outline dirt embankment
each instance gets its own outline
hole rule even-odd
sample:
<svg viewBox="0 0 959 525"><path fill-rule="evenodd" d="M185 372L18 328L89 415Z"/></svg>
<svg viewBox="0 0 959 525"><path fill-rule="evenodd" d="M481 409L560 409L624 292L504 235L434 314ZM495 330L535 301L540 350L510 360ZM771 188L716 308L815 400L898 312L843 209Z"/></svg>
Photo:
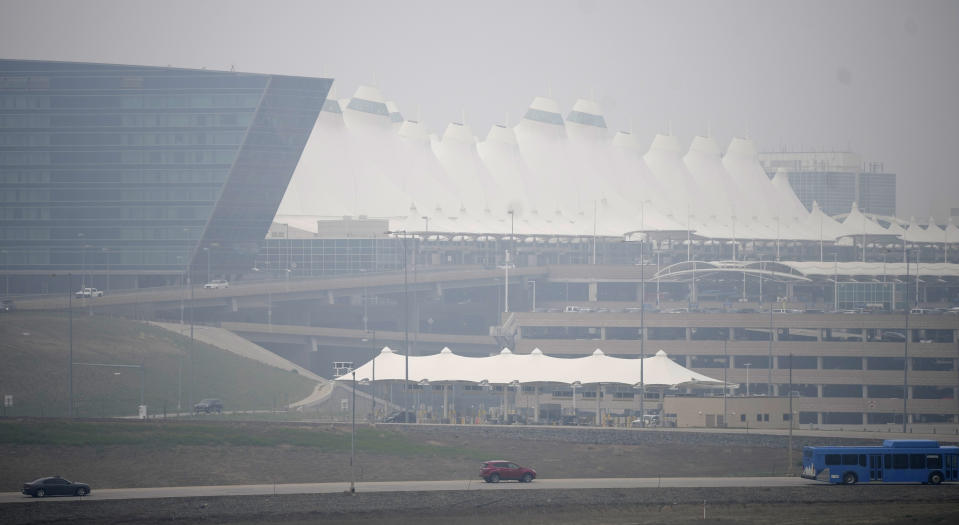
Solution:
<svg viewBox="0 0 959 525"><path fill-rule="evenodd" d="M733 489L706 488L700 489L470 491L334 494L112 501L28 502L3 505L4 522L11 525L26 523L92 523L117 522L143 524L179 521L213 523L349 523L434 524L449 523L482 524L505 522L554 524L641 523L664 525L697 522L704 522L745 524L866 523L959 523L959 491L956 486L833 486L825 484L798 488Z"/></svg>

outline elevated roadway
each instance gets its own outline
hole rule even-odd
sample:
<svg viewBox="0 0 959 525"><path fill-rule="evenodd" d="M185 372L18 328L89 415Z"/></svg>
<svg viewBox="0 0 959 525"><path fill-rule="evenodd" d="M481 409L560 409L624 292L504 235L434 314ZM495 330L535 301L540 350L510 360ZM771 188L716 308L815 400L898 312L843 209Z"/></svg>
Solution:
<svg viewBox="0 0 959 525"><path fill-rule="evenodd" d="M338 297L374 293L378 295L403 293L407 288L410 292L433 291L441 292L444 288L459 288L501 285L505 274L504 269L488 269L472 267L456 267L451 269L386 273L352 274L348 276L230 283L229 288L205 289L199 284L193 285L192 304L198 307L224 306L234 310L248 306L263 306L270 302L325 299L331 303ZM191 290L188 286L152 288L112 293L103 297L71 300L74 309L96 309L125 308L136 305L157 309L179 307L182 302L191 301ZM17 299L17 309L34 310L65 309L68 305L68 298L63 294ZM510 268L509 279L511 283L520 283L529 278L544 278L549 272L547 267Z"/></svg>

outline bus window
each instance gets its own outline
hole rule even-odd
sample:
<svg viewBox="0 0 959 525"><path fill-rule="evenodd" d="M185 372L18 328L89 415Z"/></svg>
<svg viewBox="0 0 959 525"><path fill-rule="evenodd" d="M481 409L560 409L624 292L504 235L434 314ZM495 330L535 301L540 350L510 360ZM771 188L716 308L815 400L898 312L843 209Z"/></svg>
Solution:
<svg viewBox="0 0 959 525"><path fill-rule="evenodd" d="M942 461L940 455L926 455L926 468L931 469L937 469L942 468Z"/></svg>
<svg viewBox="0 0 959 525"><path fill-rule="evenodd" d="M893 468L892 458L892 454L887 454L885 455L884 464L886 469L890 469Z"/></svg>
<svg viewBox="0 0 959 525"><path fill-rule="evenodd" d="M842 454L842 465L858 465L858 454Z"/></svg>
<svg viewBox="0 0 959 525"><path fill-rule="evenodd" d="M860 454L859 457L859 466L864 467L866 467L866 455L864 454Z"/></svg>
<svg viewBox="0 0 959 525"><path fill-rule="evenodd" d="M893 469L904 469L908 468L908 454L894 454L893 457L894 462L893 463Z"/></svg>
<svg viewBox="0 0 959 525"><path fill-rule="evenodd" d="M925 456L922 454L910 454L909 457L910 469L921 469L925 468Z"/></svg>
<svg viewBox="0 0 959 525"><path fill-rule="evenodd" d="M841 465L841 456L838 454L826 454L825 459L825 465Z"/></svg>
<svg viewBox="0 0 959 525"><path fill-rule="evenodd" d="M946 457L946 464L947 468L954 469L959 465L959 456L952 454L947 454Z"/></svg>

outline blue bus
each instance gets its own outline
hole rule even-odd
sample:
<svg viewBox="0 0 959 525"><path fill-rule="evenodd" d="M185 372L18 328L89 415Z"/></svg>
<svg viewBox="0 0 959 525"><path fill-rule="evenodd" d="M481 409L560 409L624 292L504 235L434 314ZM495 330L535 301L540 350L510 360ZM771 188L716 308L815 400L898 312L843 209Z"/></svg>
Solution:
<svg viewBox="0 0 959 525"><path fill-rule="evenodd" d="M925 440L885 440L882 446L860 446L804 447L802 478L816 479L828 469L828 475L822 480L837 484L854 484L858 482L915 482L938 484L944 481L959 481L959 446L940 446L939 441Z"/></svg>

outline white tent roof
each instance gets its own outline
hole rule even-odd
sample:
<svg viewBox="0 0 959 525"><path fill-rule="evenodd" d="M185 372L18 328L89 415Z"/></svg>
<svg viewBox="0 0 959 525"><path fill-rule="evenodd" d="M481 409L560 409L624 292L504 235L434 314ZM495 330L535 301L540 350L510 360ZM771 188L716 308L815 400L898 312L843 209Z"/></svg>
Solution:
<svg viewBox="0 0 959 525"><path fill-rule="evenodd" d="M440 353L428 356L409 356L408 378L412 382L465 382L482 384L539 383L592 384L605 383L620 384L670 387L698 385L720 386L723 382L685 368L669 359L665 352L661 350L644 360L609 357L597 348L590 356L577 358L558 358L545 355L537 348L529 354L515 354L505 348L494 356L480 358L460 356L445 348ZM385 346L380 354L355 370L356 380L405 380L407 376L406 358ZM353 374L340 376L338 380L353 380Z"/></svg>
<svg viewBox="0 0 959 525"><path fill-rule="evenodd" d="M934 219L930 218L930 222L929 227L925 229L921 227L914 216L910 218L910 223L905 232L904 237L907 242L913 243L926 244L941 243L945 242L945 238L943 234L943 230L936 226Z"/></svg>
<svg viewBox="0 0 959 525"><path fill-rule="evenodd" d="M842 235L862 235L862 224L868 225L866 234L889 233L854 211L841 229L818 209L807 214L781 173L771 183L760 165L752 140L734 138L724 155L712 139L697 136L686 149L673 135L658 135L650 145L628 132L610 134L600 103L580 98L564 120L558 102L545 96L534 98L522 120L514 126L494 126L480 143L465 123L450 123L441 138L431 134L422 122L404 121L398 107L374 86L359 86L350 99L328 98L302 155L274 220L315 233L317 221L352 216L389 219L394 229L420 230L428 216L430 232L480 234L509 232L509 211L514 211L514 229L518 234L553 236L619 236L637 231L662 232L693 230L696 239L795 240L833 240ZM913 230L926 242L941 242L957 234L955 226L945 231L935 228Z"/></svg>
<svg viewBox="0 0 959 525"><path fill-rule="evenodd" d="M959 243L959 228L957 228L953 222L952 218L949 218L948 223L945 229L945 233L946 237L948 243Z"/></svg>
<svg viewBox="0 0 959 525"><path fill-rule="evenodd" d="M858 210L857 203L853 202L850 212L842 223L843 228L842 235L851 236L874 235L891 235L889 231L867 217Z"/></svg>
<svg viewBox="0 0 959 525"><path fill-rule="evenodd" d="M834 242L839 236L843 235L844 230L843 225L825 213L819 208L818 203L813 201L812 209L807 219L807 229L814 233L817 239L830 242Z"/></svg>

